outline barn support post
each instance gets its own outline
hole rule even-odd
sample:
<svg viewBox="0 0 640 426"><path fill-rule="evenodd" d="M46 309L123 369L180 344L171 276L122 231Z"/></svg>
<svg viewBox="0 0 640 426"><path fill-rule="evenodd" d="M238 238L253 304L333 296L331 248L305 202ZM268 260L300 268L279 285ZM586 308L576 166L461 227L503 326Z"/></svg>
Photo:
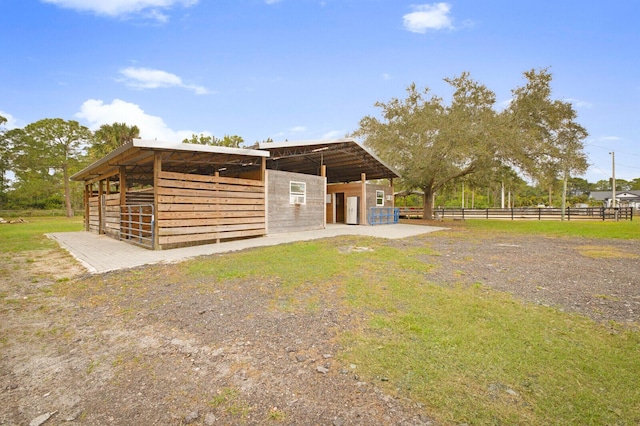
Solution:
<svg viewBox="0 0 640 426"><path fill-rule="evenodd" d="M99 181L98 198L98 234L104 234L103 217L103 207L104 181L102 180Z"/></svg>
<svg viewBox="0 0 640 426"><path fill-rule="evenodd" d="M269 203L268 194L268 187L267 182L268 178L267 173L267 161L266 157L262 157L261 160L260 178L263 185L263 193L264 199L263 212L265 223L264 228L264 232L263 236L268 234L268 230L268 201Z"/></svg>
<svg viewBox="0 0 640 426"><path fill-rule="evenodd" d="M91 184L86 184L85 182L84 189L84 207L85 211L84 220L85 231L89 231L90 229L89 221L90 217L90 211L89 200L91 196L92 186Z"/></svg>
<svg viewBox="0 0 640 426"><path fill-rule="evenodd" d="M123 207L126 206L126 190L127 186L126 181L126 166L120 166L118 175L119 183L119 190L120 196L119 200L120 210L120 220L119 233L121 239L122 237L122 227L124 211Z"/></svg>
<svg viewBox="0 0 640 426"><path fill-rule="evenodd" d="M361 173L361 186L360 209L360 225L366 225L367 212L366 211L366 173Z"/></svg>
<svg viewBox="0 0 640 426"><path fill-rule="evenodd" d="M326 169L326 165L323 164L321 167L321 177L324 177L323 200L323 229L326 229L327 219L327 205L326 201L327 197L327 185L326 174L327 170Z"/></svg>
<svg viewBox="0 0 640 426"><path fill-rule="evenodd" d="M153 180L153 213L151 221L153 243L152 244L152 249L156 250L160 250L159 242L158 221L156 218L158 210L158 201L159 175L161 171L162 165L162 160L161 153L155 150L154 155Z"/></svg>
<svg viewBox="0 0 640 426"><path fill-rule="evenodd" d="M126 166L120 166L119 173L119 181L120 201L120 205L122 206L126 205L126 190L127 186L126 179Z"/></svg>

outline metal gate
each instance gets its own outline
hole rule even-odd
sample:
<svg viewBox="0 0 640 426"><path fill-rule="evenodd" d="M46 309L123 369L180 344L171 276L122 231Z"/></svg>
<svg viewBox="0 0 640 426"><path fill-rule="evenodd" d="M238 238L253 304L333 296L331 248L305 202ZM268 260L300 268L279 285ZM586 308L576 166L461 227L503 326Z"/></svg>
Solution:
<svg viewBox="0 0 640 426"><path fill-rule="evenodd" d="M129 205L121 206L120 236L120 240L127 241L146 248L154 249L154 220L154 208L153 204L143 204L141 205Z"/></svg>

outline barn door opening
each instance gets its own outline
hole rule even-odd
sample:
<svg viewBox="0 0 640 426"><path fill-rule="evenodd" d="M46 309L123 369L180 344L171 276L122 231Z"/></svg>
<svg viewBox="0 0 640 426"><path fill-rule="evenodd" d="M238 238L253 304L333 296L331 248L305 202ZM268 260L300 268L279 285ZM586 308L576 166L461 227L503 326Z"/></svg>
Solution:
<svg viewBox="0 0 640 426"><path fill-rule="evenodd" d="M335 223L345 223L345 193L335 193L335 219L336 217Z"/></svg>

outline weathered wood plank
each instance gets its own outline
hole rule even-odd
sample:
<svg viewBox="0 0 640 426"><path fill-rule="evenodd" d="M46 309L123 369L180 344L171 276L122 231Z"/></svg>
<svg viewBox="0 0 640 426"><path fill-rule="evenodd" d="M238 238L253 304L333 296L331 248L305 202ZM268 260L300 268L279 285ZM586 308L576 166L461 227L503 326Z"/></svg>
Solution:
<svg viewBox="0 0 640 426"><path fill-rule="evenodd" d="M194 235L206 233L214 233L246 230L263 229L265 228L264 223L258 223L254 224L246 224L224 225L205 226L195 227L159 228L159 235L165 236L170 235Z"/></svg>
<svg viewBox="0 0 640 426"><path fill-rule="evenodd" d="M187 174L163 171L159 173L159 178L164 179L184 180L191 181L201 182L224 183L252 186L264 186L264 182L258 180L248 179L234 178L210 176L191 174Z"/></svg>
<svg viewBox="0 0 640 426"><path fill-rule="evenodd" d="M265 201L264 198L249 199L237 198L226 198L204 197L171 196L163 195L158 195L158 203L181 204L233 204L264 205Z"/></svg>
<svg viewBox="0 0 640 426"><path fill-rule="evenodd" d="M266 235L266 232L263 228L258 230L253 230L230 232L219 232L203 234L169 236L160 236L159 241L160 245L164 245L182 243L208 241L214 241L220 239L240 238L247 237L254 237Z"/></svg>
<svg viewBox="0 0 640 426"><path fill-rule="evenodd" d="M249 218L246 217L242 218L219 218L197 219L186 219L164 220L159 221L159 227L163 228L170 227L194 227L201 226L220 225L243 224L264 224L265 220L264 217L257 217Z"/></svg>
<svg viewBox="0 0 640 426"><path fill-rule="evenodd" d="M158 182L160 187L189 189L208 190L215 190L213 191L225 190L237 192L262 192L264 187L265 186L248 185L232 184L205 182L199 182L178 180L162 179Z"/></svg>
<svg viewBox="0 0 640 426"><path fill-rule="evenodd" d="M226 218L246 218L265 217L264 210L260 210L242 211L232 210L230 211L190 211L186 212L174 211L169 212L163 211L159 211L156 216L158 220L192 219L203 219Z"/></svg>
<svg viewBox="0 0 640 426"><path fill-rule="evenodd" d="M243 198L264 198L264 191L256 192L244 192L222 191L195 189L184 189L176 188L158 187L158 195L188 196L197 197Z"/></svg>
<svg viewBox="0 0 640 426"><path fill-rule="evenodd" d="M264 204L246 205L233 205L211 204L163 204L158 204L158 212L166 211L164 212L185 212L208 211L214 212L231 211L255 211L264 212L265 208Z"/></svg>

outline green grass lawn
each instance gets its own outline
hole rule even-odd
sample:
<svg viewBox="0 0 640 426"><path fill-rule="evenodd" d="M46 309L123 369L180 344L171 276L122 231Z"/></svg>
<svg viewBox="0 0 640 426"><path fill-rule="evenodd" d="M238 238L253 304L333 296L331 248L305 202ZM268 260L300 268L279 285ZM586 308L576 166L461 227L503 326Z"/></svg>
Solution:
<svg viewBox="0 0 640 426"><path fill-rule="evenodd" d="M638 330L612 324L604 326L578 315L564 313L551 308L523 303L509 295L480 286L452 288L430 282L424 276L433 266L423 261L432 254L428 248L397 249L386 246L382 240L360 238L354 243L374 250L345 254L339 247L350 244L342 238L328 241L299 243L189 262L183 265L186 275L211 277L221 281L237 279L275 280L281 283L288 306L310 306L303 299L309 288L338 287L345 308L361 311L368 320L363 326L342 336L344 350L340 359L346 364L355 364L361 380L372 381L390 391L424 404L436 419L446 424L508 424L567 425L638 424L640 420L640 334Z"/></svg>
<svg viewBox="0 0 640 426"><path fill-rule="evenodd" d="M309 289L332 289L339 299L337 308L348 312L356 309L366 320L340 337L343 349L337 358L346 365L354 364L360 380L372 382L392 393L409 398L425 406L428 414L443 424L640 425L640 329L614 324L601 325L581 316L522 302L509 295L479 285L468 287L449 287L430 281L428 274L437 258L428 247L398 248L374 238L342 237L332 239L283 245L192 260L175 266L185 283L237 280L274 281L280 282L278 300L286 303L274 302L274 309L315 309L322 300L309 301ZM468 220L460 225L471 240L477 232L508 232L594 238L640 238L638 222L525 222ZM50 244L42 233L82 229L82 219L46 218L19 225L0 225L0 251L30 250ZM344 251L352 245L367 247L369 251Z"/></svg>
<svg viewBox="0 0 640 426"><path fill-rule="evenodd" d="M502 232L545 235L552 236L561 236L595 238L634 239L640 239L640 220L626 221L564 221L508 220L487 220L474 219L465 221L464 226L469 229L496 232Z"/></svg>
<svg viewBox="0 0 640 426"><path fill-rule="evenodd" d="M68 218L64 217L28 217L25 223L4 224L0 224L0 252L6 253L55 248L57 244L45 236L45 233L75 231L79 231L83 229L83 217Z"/></svg>

